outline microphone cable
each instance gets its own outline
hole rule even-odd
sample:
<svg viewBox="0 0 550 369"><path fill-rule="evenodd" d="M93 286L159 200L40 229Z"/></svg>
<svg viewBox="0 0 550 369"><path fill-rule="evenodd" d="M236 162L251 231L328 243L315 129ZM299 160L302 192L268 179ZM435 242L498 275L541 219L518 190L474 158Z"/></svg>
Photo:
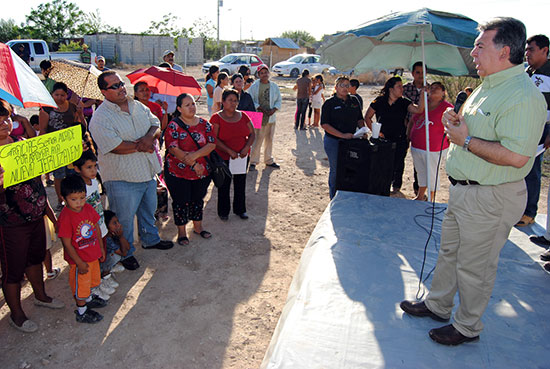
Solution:
<svg viewBox="0 0 550 369"><path fill-rule="evenodd" d="M427 281L435 269L435 264L427 274L425 278L423 279L428 246L433 234L434 223L435 219L442 221L441 218L434 217L444 212L446 208L442 206L438 207L436 213L436 201L437 187L439 175L439 171L443 150L441 150L446 137L445 133L442 138L435 176L434 197L433 195L431 210L431 215L426 215L420 214L415 216L414 220L417 225L428 233L428 237L424 246L423 253L423 257L417 291L415 296L418 301L423 298L425 291L422 287L422 283ZM418 222L418 218L427 216L431 218L430 230L427 229ZM434 238L434 244L436 252L439 252L438 241ZM429 209L426 209L424 213L429 214ZM426 129L429 129L429 122L426 126ZM426 165L429 165L428 160Z"/></svg>

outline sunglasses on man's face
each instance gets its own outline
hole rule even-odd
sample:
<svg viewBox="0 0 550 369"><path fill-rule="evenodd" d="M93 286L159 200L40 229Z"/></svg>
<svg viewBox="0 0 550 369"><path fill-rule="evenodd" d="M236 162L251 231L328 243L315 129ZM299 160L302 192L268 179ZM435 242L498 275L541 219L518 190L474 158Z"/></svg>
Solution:
<svg viewBox="0 0 550 369"><path fill-rule="evenodd" d="M109 89L116 90L126 85L125 84L123 81L118 82L120 83L116 83L110 86L105 88L105 89Z"/></svg>

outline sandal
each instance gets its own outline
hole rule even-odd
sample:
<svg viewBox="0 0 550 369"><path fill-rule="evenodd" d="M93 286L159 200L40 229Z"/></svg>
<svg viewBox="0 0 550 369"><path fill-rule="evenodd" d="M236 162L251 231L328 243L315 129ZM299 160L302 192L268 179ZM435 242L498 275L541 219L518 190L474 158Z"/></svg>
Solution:
<svg viewBox="0 0 550 369"><path fill-rule="evenodd" d="M48 280L52 280L58 277L61 271L60 268L53 268L52 271L47 273L47 278Z"/></svg>
<svg viewBox="0 0 550 369"><path fill-rule="evenodd" d="M194 230L193 232L198 235L205 239L210 239L212 236L213 235L209 232L204 230L200 232L198 232Z"/></svg>
<svg viewBox="0 0 550 369"><path fill-rule="evenodd" d="M190 245L189 244L189 240L187 236L182 236L177 238L177 243L182 246Z"/></svg>

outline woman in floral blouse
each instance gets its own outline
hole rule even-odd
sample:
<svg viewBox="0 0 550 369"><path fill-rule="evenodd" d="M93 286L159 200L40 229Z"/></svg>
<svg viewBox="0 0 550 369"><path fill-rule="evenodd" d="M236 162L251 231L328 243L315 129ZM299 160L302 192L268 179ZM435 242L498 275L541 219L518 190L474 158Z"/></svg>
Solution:
<svg viewBox="0 0 550 369"><path fill-rule="evenodd" d="M202 237L207 239L211 237L211 233L203 229L202 222L204 200L210 181L210 169L205 158L214 150L216 146L214 133L211 124L206 120L196 115L196 107L194 97L188 94L180 94L177 99L177 107L174 113L175 117L169 124L165 132L165 141L167 152L164 170L164 177L172 198L175 224L178 228L178 244L183 245L190 244L186 231L186 225L189 220L193 221L194 232Z"/></svg>

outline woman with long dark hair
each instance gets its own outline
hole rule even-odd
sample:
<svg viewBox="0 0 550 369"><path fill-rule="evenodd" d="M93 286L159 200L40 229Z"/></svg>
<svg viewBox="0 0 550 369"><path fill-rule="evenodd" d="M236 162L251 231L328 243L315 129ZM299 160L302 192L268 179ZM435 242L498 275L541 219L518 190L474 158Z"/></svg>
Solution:
<svg viewBox="0 0 550 369"><path fill-rule="evenodd" d="M215 65L209 66L209 71L205 78L206 82L205 86L207 93L207 100L208 112L210 116L212 113L212 107L214 102L213 97L215 86L216 88L217 78L219 73L219 67Z"/></svg>
<svg viewBox="0 0 550 369"><path fill-rule="evenodd" d="M237 91L238 95L238 103L237 110L244 111L250 111L254 112L256 109L251 95L244 90L244 78L239 72L231 77L231 82L233 89Z"/></svg>
<svg viewBox="0 0 550 369"><path fill-rule="evenodd" d="M218 74L217 82L213 97L214 102L212 108L212 114L218 112L222 107L222 94L225 88L229 83L229 77L227 73L223 72L222 72Z"/></svg>
<svg viewBox="0 0 550 369"><path fill-rule="evenodd" d="M379 95L370 105L365 115L365 121L368 127L372 130L372 119L375 114L378 122L382 124L380 133L380 137L396 144L393 170L392 183L393 193L397 192L401 189L402 183L402 179L408 147L405 118L408 112L415 114L423 112L424 108L424 99L421 99L419 105L417 105L407 98L403 97L403 87L402 78L395 76L387 80Z"/></svg>
<svg viewBox="0 0 550 369"><path fill-rule="evenodd" d="M191 220L194 226L194 232L207 240L212 234L204 229L202 224L204 200L211 178L209 174L211 169L208 164L206 158L216 147L216 141L212 126L208 121L196 115L196 106L194 97L185 93L178 96L174 119L169 123L165 133L165 140L167 152L164 169L164 178L173 200L174 221L178 229L178 236L177 243L181 245L189 245L189 239L186 232L186 224Z"/></svg>

